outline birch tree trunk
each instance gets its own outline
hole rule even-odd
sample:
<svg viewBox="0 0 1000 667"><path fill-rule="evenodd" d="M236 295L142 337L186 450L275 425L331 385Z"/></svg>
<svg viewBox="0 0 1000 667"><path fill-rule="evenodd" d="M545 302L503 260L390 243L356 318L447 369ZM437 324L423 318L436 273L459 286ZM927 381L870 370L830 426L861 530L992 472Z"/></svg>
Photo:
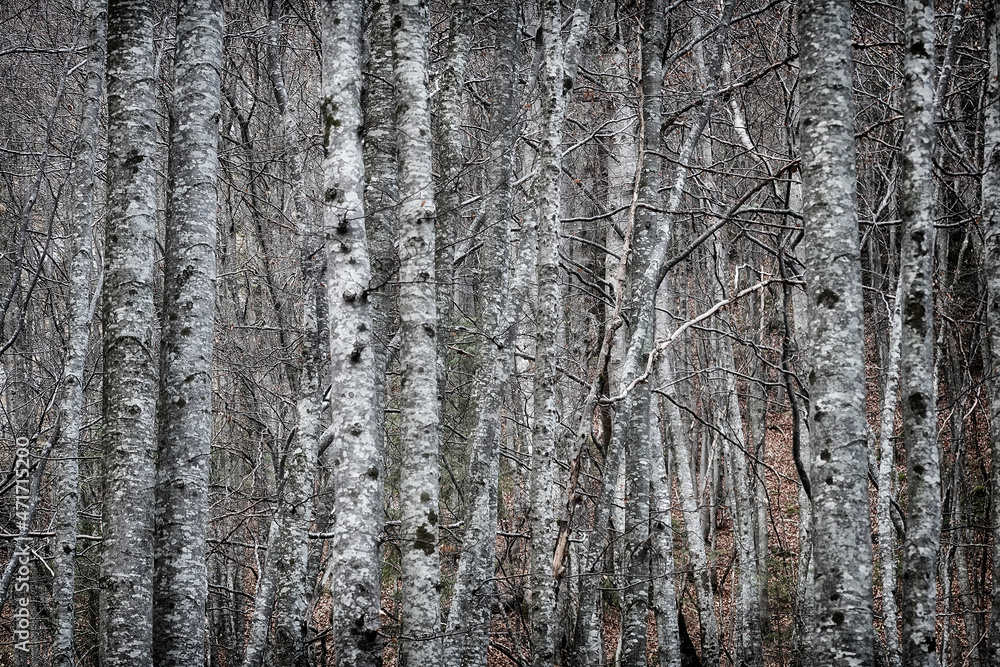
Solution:
<svg viewBox="0 0 1000 667"><path fill-rule="evenodd" d="M323 215L328 265L327 281L331 346L332 461L334 466L335 518L330 570L334 605L331 624L339 664L360 667L382 665L382 643L378 633L380 626L380 544L382 529L382 464L379 410L382 405L377 384L372 304L367 296L372 284L372 270L368 252L364 203L364 162L359 131L362 123L361 98L361 0L327 0L323 6L323 44L324 204Z"/></svg>
<svg viewBox="0 0 1000 667"><path fill-rule="evenodd" d="M900 388L902 404L903 436L907 462L907 522L902 561L902 663L915 667L936 667L939 663L936 640L937 565L940 546L941 514L941 486L938 448L934 353L933 263L934 253L934 152L936 133L934 122L934 0L907 0L905 4L905 47L903 106L904 122L899 200L902 221L901 284Z"/></svg>
<svg viewBox="0 0 1000 667"><path fill-rule="evenodd" d="M991 484L993 489L1000 489L1000 423L1000 378L995 370L1000 366L1000 104L1000 2L989 0L986 5L986 34L989 47L989 68L985 109L982 190L982 215L985 230L984 249L987 300L986 317L992 372L988 385L990 402L991 458ZM988 634L988 652L989 664L1000 664L1000 503L994 502L991 507L993 573Z"/></svg>
<svg viewBox="0 0 1000 667"><path fill-rule="evenodd" d="M153 612L154 659L158 667L204 664L205 658L204 614L207 592L206 539L209 515L208 500L212 426L212 362L215 316L216 234L218 149L223 21L221 0L181 0L178 5L169 171L169 206L164 255L164 288L160 365L159 430L156 475Z"/></svg>
<svg viewBox="0 0 1000 667"><path fill-rule="evenodd" d="M155 237L155 112L152 9L148 0L110 0L108 8L108 207L105 238L105 284L103 298L103 516L103 533L100 579L100 663L107 667L147 667L152 664L152 588L156 370L154 356L153 252Z"/></svg>
<svg viewBox="0 0 1000 667"><path fill-rule="evenodd" d="M71 667L75 664L74 649L76 550L78 526L79 470L78 459L81 427L83 420L83 386L90 335L93 261L95 163L97 158L107 42L107 0L92 0L88 5L88 70L79 137L72 159L72 239L70 267L69 341L59 408L61 457L62 461L58 472L60 495L53 523L56 533L53 568L53 606L54 636L52 650L53 667Z"/></svg>
<svg viewBox="0 0 1000 667"><path fill-rule="evenodd" d="M427 89L427 61L429 25L429 7L421 0L393 0L392 32L398 137L400 294L401 344L401 401L400 434L403 452L400 485L402 584L400 662L405 667L441 663L438 540L439 448L435 340L437 321L435 298L435 244L434 227L436 216L432 178L430 120Z"/></svg>
<svg viewBox="0 0 1000 667"><path fill-rule="evenodd" d="M649 596L650 552L649 543L651 456L663 456L652 451L649 432L651 395L649 382L635 388L633 402L623 401L614 417L627 429L625 465L627 503L624 529L626 536L626 576L622 622L622 664L637 667L646 666L647 623ZM661 162L658 154L662 111L662 60L666 3L661 0L652 0L646 4L641 36L642 66L640 126L641 135L640 166L636 188L637 202L657 203ZM643 280L644 274L652 269L658 274L657 242L671 238L670 220L660 224L650 205L630 209L634 219L629 274L633 297L628 306L629 321L636 322L623 365L623 380L632 381L639 369L634 361L638 352L644 361L651 349L655 334L656 316L653 308L657 287ZM615 447L615 432L620 430L617 423L613 426L612 447Z"/></svg>
<svg viewBox="0 0 1000 667"><path fill-rule="evenodd" d="M856 182L853 122L850 3L843 0L804 0L799 13L801 108L801 148L803 172L803 208L811 342L810 355L810 436L813 451L812 492L814 519L813 554L815 565L815 613L813 655L816 664L833 666L871 664L873 657L871 542L868 502L863 321L856 201Z"/></svg>
<svg viewBox="0 0 1000 667"><path fill-rule="evenodd" d="M501 7L497 24L497 52L501 54L494 73L494 110L492 128L498 139L492 157L493 168L490 176L491 196L487 205L481 279L483 308L480 319L487 340L483 341L475 380L476 424L473 431L470 470L470 506L444 642L444 664L448 667L486 667L490 631L497 521L499 464L502 402L513 366L518 316L530 281L524 270L515 278L514 292L508 296L510 277L510 228L513 200L512 184L516 151L516 98L518 42L520 31L520 2L509 2Z"/></svg>

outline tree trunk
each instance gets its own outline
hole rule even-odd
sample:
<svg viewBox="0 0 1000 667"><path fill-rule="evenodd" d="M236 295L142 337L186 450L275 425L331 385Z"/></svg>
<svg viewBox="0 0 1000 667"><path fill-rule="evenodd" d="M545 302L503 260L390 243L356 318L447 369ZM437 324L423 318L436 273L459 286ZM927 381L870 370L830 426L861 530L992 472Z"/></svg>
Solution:
<svg viewBox="0 0 1000 667"><path fill-rule="evenodd" d="M169 206L164 255L163 319L160 356L159 440L157 452L153 598L154 658L158 667L202 664L205 660L204 616L207 591L206 542L212 425L212 365L215 313L216 182L222 48L222 5L220 0L182 0L178 5L176 54L174 60L174 93L169 164Z"/></svg>
<svg viewBox="0 0 1000 667"><path fill-rule="evenodd" d="M361 124L361 2L328 0L323 7L323 79L322 102L324 133L324 228L326 233L327 277L331 355L332 461L334 467L335 519L330 569L333 597L332 630L339 663L360 667L382 665L382 643L378 633L380 624L382 506L381 405L376 374L376 346L373 339L373 307L367 296L372 284L364 204L364 163L359 131Z"/></svg>
<svg viewBox="0 0 1000 667"><path fill-rule="evenodd" d="M441 661L438 539L439 449L435 338L437 322L435 298L435 211L431 161L430 126L427 87L427 69L429 22L428 6L421 0L393 0L392 32L398 137L400 293L401 343L401 397L400 435L403 451L400 484L402 583L400 662L404 667L437 664Z"/></svg>
<svg viewBox="0 0 1000 667"><path fill-rule="evenodd" d="M652 553L650 571L652 582L651 606L654 611L657 631L657 652L659 667L681 667L681 653L678 623L678 609L675 586L675 564L673 550L671 487L670 475L664 460L666 455L660 433L661 414L665 412L658 404L652 412L650 423L651 490L650 513L650 539ZM668 439L674 436L668 432Z"/></svg>
<svg viewBox="0 0 1000 667"><path fill-rule="evenodd" d="M501 8L497 26L497 51L501 55L494 73L494 110L492 127L497 139L490 182L491 195L487 204L481 280L483 309L481 315L484 339L475 379L476 421L471 440L469 509L444 643L444 664L448 667L486 667L489 642L497 525L502 401L513 368L517 323L529 282L524 271L515 277L513 293L507 294L510 277L510 225L512 214L516 128L517 40L520 30L520 8L518 2L509 2Z"/></svg>
<svg viewBox="0 0 1000 667"><path fill-rule="evenodd" d="M280 1L270 0L269 7L267 54L268 74L279 113L288 153L287 166L291 204L291 218L298 237L300 266L302 277L302 312L299 324L303 333L301 369L292 387L296 393L296 422L292 440L292 451L285 456L283 494L278 506L286 511L279 521L278 541L274 555L277 559L280 582L276 585L274 607L274 659L276 667L304 667L309 663L305 641L308 624L307 596L315 584L309 579L308 534L312 521L312 497L317 467L318 444L321 428L320 368L325 357L319 319L322 302L322 262L318 256L309 203L302 176L302 156L294 139L296 131L295 114L288 97L280 54Z"/></svg>
<svg viewBox="0 0 1000 667"><path fill-rule="evenodd" d="M107 0L92 0L88 5L88 59L89 63L79 137L71 167L73 191L71 221L73 237L70 264L69 340L59 407L60 435L59 501L53 522L56 533L53 567L53 602L54 634L52 650L54 667L74 667L75 585L79 487L79 445L83 416L83 391L86 360L90 337L93 261L95 163L97 158L107 42Z"/></svg>
<svg viewBox="0 0 1000 667"><path fill-rule="evenodd" d="M542 60L539 81L541 108L539 170L534 182L532 194L537 213L537 258L536 267L537 295L535 325L535 356L530 486L531 522L531 546L528 588L532 667L545 667L551 664L555 655L556 605L553 553L556 535L554 504L557 413L555 392L557 380L557 333L561 323L559 264L561 158L562 150L562 130L567 104L572 91L580 42L589 24L590 0L580 0L571 25L569 43L564 46L562 38L562 13L560 0L544 0L541 7Z"/></svg>
<svg viewBox="0 0 1000 667"><path fill-rule="evenodd" d="M934 152L936 132L934 125L934 0L907 0L905 7L906 39L903 102L904 124L899 199L902 222L901 281L900 391L902 404L903 436L907 462L907 524L902 557L902 663L916 667L936 667L939 662L935 637L936 627L937 565L940 543L941 515L941 487L937 432L934 350L933 268L934 228Z"/></svg>
<svg viewBox="0 0 1000 667"><path fill-rule="evenodd" d="M811 485L814 515L815 611L813 657L817 664L833 666L871 664L873 657L871 538L868 501L863 319L856 203L856 182L853 121L850 4L844 0L804 0L799 17L804 236L810 329L810 438L814 455Z"/></svg>
<svg viewBox="0 0 1000 667"><path fill-rule="evenodd" d="M894 526L891 520L891 507L893 483L896 476L894 440L899 370L901 324L901 283L892 309L890 313L890 327L880 424L878 488L877 501L878 549L880 565L882 610L885 639L887 667L901 667L901 657L897 610L895 599L897 566L894 547Z"/></svg>
<svg viewBox="0 0 1000 667"><path fill-rule="evenodd" d="M984 262L987 298L986 319L989 343L991 373L987 374L990 403L991 461L991 486L995 495L1000 486L1000 423L1000 375L996 372L1000 365L1000 103L1000 2L989 0L986 7L986 34L989 46L989 69L985 108L982 189L982 216L985 231L984 246ZM990 518L993 539L991 609L989 618L988 641L989 664L1000 664L1000 502L993 501Z"/></svg>
<svg viewBox="0 0 1000 667"><path fill-rule="evenodd" d="M152 593L156 367L154 350L153 255L155 236L156 187L155 178L155 115L152 8L147 0L110 0L108 10L108 207L105 244L105 285L103 299L103 474L104 478L102 559L100 576L101 664L108 667L147 667L152 664Z"/></svg>

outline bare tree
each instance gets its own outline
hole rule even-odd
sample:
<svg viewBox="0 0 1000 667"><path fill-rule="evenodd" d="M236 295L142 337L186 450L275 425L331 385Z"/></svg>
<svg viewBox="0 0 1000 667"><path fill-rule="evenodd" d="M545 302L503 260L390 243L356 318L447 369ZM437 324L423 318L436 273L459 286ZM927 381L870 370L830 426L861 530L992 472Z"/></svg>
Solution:
<svg viewBox="0 0 1000 667"><path fill-rule="evenodd" d="M839 0L805 0L799 14L801 109L800 129L803 178L803 206L810 343L809 419L812 450L813 554L815 565L815 617L812 653L817 665L869 664L873 658L871 547L868 506L863 324L856 200L856 183L852 93L850 4Z"/></svg>
<svg viewBox="0 0 1000 667"><path fill-rule="evenodd" d="M53 643L53 664L57 667L72 667L74 663L74 641L77 539L79 516L79 462L81 429L84 419L84 379L92 319L94 247L93 238L95 233L94 196L97 154L99 149L101 103L103 95L107 38L107 0L92 0L88 5L88 69L85 99L81 115L80 136L73 155L72 246L68 354L60 404L61 445L60 498L55 519L56 537L53 584L55 635Z"/></svg>
<svg viewBox="0 0 1000 667"><path fill-rule="evenodd" d="M103 311L103 463L104 476L102 560L100 578L101 664L111 667L152 665L152 627L153 524L156 372L153 333L155 318L153 299L153 247L155 239L154 80L152 5L147 0L110 0L108 7L108 210L105 233Z"/></svg>
<svg viewBox="0 0 1000 667"><path fill-rule="evenodd" d="M393 0L392 36L399 154L399 213L401 377L401 434L403 457L400 480L403 588L401 617L404 640L400 648L402 665L437 664L441 658L438 542L439 518L438 421L435 343L437 320L435 297L435 209L431 159L430 114L427 91L428 34L431 25L427 5L417 0Z"/></svg>

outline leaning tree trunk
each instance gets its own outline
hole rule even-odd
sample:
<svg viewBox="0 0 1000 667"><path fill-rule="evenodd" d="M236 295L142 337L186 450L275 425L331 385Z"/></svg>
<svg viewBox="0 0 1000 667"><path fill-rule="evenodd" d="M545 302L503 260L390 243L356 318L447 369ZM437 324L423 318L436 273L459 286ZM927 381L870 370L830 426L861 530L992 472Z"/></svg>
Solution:
<svg viewBox="0 0 1000 667"><path fill-rule="evenodd" d="M174 59L174 92L169 163L169 205L164 254L164 291L160 358L159 437L157 452L153 598L154 656L157 666L170 667L201 664L205 661L204 613L207 594L206 539L209 514L208 501L212 424L212 359L215 317L216 178L218 155L223 16L221 0L181 0L178 5L176 53Z"/></svg>
<svg viewBox="0 0 1000 667"><path fill-rule="evenodd" d="M332 629L339 664L362 666L381 665L379 544L382 528L380 407L373 328L373 310L367 295L373 274L368 252L364 212L364 166L361 141L361 1L326 0L323 9L323 80L322 103L324 134L324 227L327 231L329 325L331 342L331 390L335 508L334 536L331 552Z"/></svg>
<svg viewBox="0 0 1000 667"><path fill-rule="evenodd" d="M100 580L100 663L107 667L146 667L152 664L152 587L156 369L153 341L154 312L153 287L156 201L153 30L153 12L148 0L110 0L108 10L108 208L105 239L105 282L103 300L103 532Z"/></svg>
<svg viewBox="0 0 1000 667"><path fill-rule="evenodd" d="M510 224L512 213L516 128L516 73L520 11L519 3L511 1L501 8L497 24L497 51L500 56L494 75L495 113L491 120L497 143L492 156L494 165L490 178L491 194L486 210L484 247L481 262L483 345L475 378L476 406L476 424L473 431L470 470L470 507L444 641L444 666L449 667L486 667L489 642L497 525L498 487L502 400L513 366L518 317L529 281L525 271L516 277L513 294L508 294L510 278Z"/></svg>
<svg viewBox="0 0 1000 667"><path fill-rule="evenodd" d="M87 351L90 340L93 256L95 164L98 150L101 104L104 82L107 30L107 0L91 0L89 7L88 70L79 139L73 154L71 167L72 191L71 215L72 251L70 270L69 334L63 384L59 404L60 436L59 500L53 521L56 534L53 565L53 667L74 667L75 588L79 485L79 446L83 415L83 391Z"/></svg>
<svg viewBox="0 0 1000 667"><path fill-rule="evenodd" d="M902 663L914 667L936 667L939 661L936 644L937 563L940 546L941 512L941 485L938 447L934 357L933 284L934 230L934 172L933 161L936 132L934 125L934 0L907 0L905 4L905 47L903 106L904 123L899 198L902 223L901 274L900 390L902 407L903 435L907 464L907 524L902 557Z"/></svg>
<svg viewBox="0 0 1000 667"><path fill-rule="evenodd" d="M440 664L441 659L438 540L439 450L435 340L437 321L435 298L435 210L432 172L427 77L429 10L424 0L393 0L392 34L398 135L400 292L401 346L400 436L403 450L400 483L402 578L401 627L400 661L405 666Z"/></svg>
<svg viewBox="0 0 1000 667"><path fill-rule="evenodd" d="M868 502L863 316L856 203L856 182L853 120L850 3L845 0L804 0L799 16L804 237L810 332L810 437L813 453L811 486L814 512L815 617L812 647L815 664L832 666L868 664L873 660L873 626L871 564L871 537Z"/></svg>
<svg viewBox="0 0 1000 667"><path fill-rule="evenodd" d="M984 249L987 301L986 316L992 373L987 373L990 402L990 424L992 447L991 487L995 493L1000 487L1000 415L1000 378L996 371L1000 364L1000 101L1000 4L996 0L988 0L986 10L986 30L989 47L989 64L987 94L985 104L983 176L982 181L982 215L985 230ZM988 653L990 664L1000 664L1000 503L992 502L991 509L993 572L988 637L989 646Z"/></svg>

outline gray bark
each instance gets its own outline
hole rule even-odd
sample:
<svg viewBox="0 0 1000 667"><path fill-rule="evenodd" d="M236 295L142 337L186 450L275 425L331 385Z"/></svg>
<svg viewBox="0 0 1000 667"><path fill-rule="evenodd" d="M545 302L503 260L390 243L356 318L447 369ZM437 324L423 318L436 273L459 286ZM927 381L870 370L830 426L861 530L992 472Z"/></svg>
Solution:
<svg viewBox="0 0 1000 667"><path fill-rule="evenodd" d="M494 166L490 176L491 196L486 208L485 233L481 275L483 309L480 318L484 336L475 379L476 421L471 440L469 507L460 560L447 621L443 664L447 666L486 667L489 642L496 538L502 401L513 365L518 316L529 284L525 270L515 277L513 294L507 295L510 276L510 224L512 215L516 122L516 74L520 11L519 2L509 2L501 8L497 26L497 52L501 54L494 73L494 115L491 121L497 140L492 156Z"/></svg>
<svg viewBox="0 0 1000 667"><path fill-rule="evenodd" d="M153 335L155 316L153 300L153 254L155 235L155 109L152 8L147 0L110 0L108 8L108 209L106 225L103 307L103 477L102 556L100 576L101 664L110 667L147 667L151 665L155 408L156 374Z"/></svg>
<svg viewBox="0 0 1000 667"><path fill-rule="evenodd" d="M901 315L900 284L891 314L884 387L880 420L878 488L877 499L878 549L881 580L881 595L887 667L900 667L901 659L897 609L895 600L897 567L894 547L895 535L890 513L891 507L893 484L896 475L894 442L900 355Z"/></svg>
<svg viewBox="0 0 1000 667"><path fill-rule="evenodd" d="M169 171L169 206L164 255L164 289L160 365L159 427L156 471L153 612L154 661L157 666L174 667L205 662L204 616L207 593L206 543L212 424L212 361L215 315L216 182L222 48L222 5L220 0L182 0L178 5Z"/></svg>
<svg viewBox="0 0 1000 667"><path fill-rule="evenodd" d="M873 664L873 634L870 526L868 500L863 321L857 213L853 120L850 3L843 0L804 0L799 16L804 238L810 338L810 437L812 446L813 554L815 569L815 616L812 652L816 664L836 666Z"/></svg>
<svg viewBox="0 0 1000 667"><path fill-rule="evenodd" d="M664 405L666 412L676 476L686 538L693 575L700 629L701 653L701 663L707 667L714 667L719 664L719 639L717 618L715 613L713 584L704 540L699 499L691 466L692 453L688 434L682 426L682 417L677 402L677 394L670 354L664 354L660 360L662 382L665 387L666 399Z"/></svg>
<svg viewBox="0 0 1000 667"><path fill-rule="evenodd" d="M439 450L435 340L437 323L435 296L435 247L434 226L436 215L432 177L430 121L427 85L429 7L420 0L392 0L392 32L398 137L400 294L401 346L400 436L403 450L400 484L402 582L400 662L405 666L437 664L441 661L438 540Z"/></svg>
<svg viewBox="0 0 1000 667"><path fill-rule="evenodd" d="M624 526L626 538L626 577L623 599L621 660L623 665L639 667L646 666L647 622L650 587L650 554L649 543L651 456L662 456L651 451L650 432L651 391L648 382L635 389L631 406L628 400L619 405L614 419L626 427L626 513ZM633 220L629 277L633 294L627 309L629 320L635 322L624 360L622 380L632 381L638 370L635 362L649 354L655 334L656 317L653 307L658 286L643 280L645 271L653 269L658 277L658 243L668 243L671 236L670 220L660 224L651 207L643 206L630 209ZM658 155L662 109L662 59L666 2L655 0L646 5L641 38L642 62L642 88L640 118L640 169L636 186L636 201L656 207L662 162ZM618 428L617 422L613 427L612 448Z"/></svg>
<svg viewBox="0 0 1000 667"><path fill-rule="evenodd" d="M316 470L321 421L320 367L325 356L319 321L324 300L321 285L321 260L318 256L310 206L303 182L302 167L303 158L295 140L296 118L287 93L279 46L281 30L279 0L270 0L267 42L267 68L288 150L287 167L291 204L291 218L298 237L300 266L302 275L302 311L299 323L303 332L302 369L292 387L297 390L295 411L296 421L292 451L286 454L284 466L283 496L279 501L279 511L286 510L279 520L280 529L274 552L268 552L268 560L276 559L280 581L275 589L274 612L274 660L277 667L303 667L309 663L305 642L308 624L308 592L312 590L314 580L309 580L308 532L312 522L312 495Z"/></svg>
<svg viewBox="0 0 1000 667"><path fill-rule="evenodd" d="M905 7L905 48L903 103L904 126L901 159L899 203L902 221L901 278L900 392L902 405L903 439L907 462L907 522L902 561L902 663L914 667L936 667L939 663L936 640L937 571L941 524L941 486L937 431L933 306L934 188L933 162L936 132L934 125L934 0L907 0Z"/></svg>
<svg viewBox="0 0 1000 667"><path fill-rule="evenodd" d="M528 584L528 603L531 628L531 664L535 667L551 665L555 654L556 604L553 553L556 535L554 504L557 413L555 392L557 380L557 335L561 322L559 271L560 197L562 130L568 100L572 92L580 43L589 26L590 0L581 0L573 16L568 44L563 45L561 3L557 0L545 0L541 5L542 61L538 79L541 101L539 169L533 185L533 196L536 209L537 239L536 281L537 285L532 441L530 482L531 524L531 548Z"/></svg>
<svg viewBox="0 0 1000 667"><path fill-rule="evenodd" d="M382 530L382 509L381 402L376 373L377 353L373 339L373 305L368 298L373 271L369 257L365 215L364 162L359 131L361 124L361 2L324 2L323 27L324 37L322 102L324 130L324 224L328 265L327 279L331 356L331 393L333 442L330 454L334 468L335 518L330 568L334 607L331 621L338 660L342 665L363 666L381 665L383 647L379 636L380 582L381 568L379 546Z"/></svg>
<svg viewBox="0 0 1000 667"><path fill-rule="evenodd" d="M1000 103L1000 2L989 0L986 6L986 34L989 47L989 64L987 94L985 105L982 192L982 216L985 231L984 246L984 262L987 298L986 317L992 372L987 383L990 400L991 460L991 489L1000 489L1000 465L994 463L1000 461L1000 379L996 371L1000 364ZM989 664L1000 664L1000 503L992 502L990 520L993 543L992 556L993 560L991 602L988 631L988 652Z"/></svg>
<svg viewBox="0 0 1000 667"><path fill-rule="evenodd" d="M71 258L70 264L69 340L59 406L60 436L59 500L53 522L56 533L53 564L53 630L52 657L54 667L74 667L74 644L76 552L78 524L79 472L78 458L81 428L83 420L83 386L90 335L93 261L95 163L97 157L107 42L107 0L92 0L88 5L88 69L79 140L74 149L72 166Z"/></svg>
<svg viewBox="0 0 1000 667"><path fill-rule="evenodd" d="M666 455L660 433L660 421L665 411L657 405L652 414L650 425L651 489L650 512L650 539L652 551L650 569L652 588L650 605L654 611L657 631L657 654L659 667L681 667L681 655L678 622L678 609L675 586L675 564L673 550L671 487L670 475L664 460ZM668 431L668 439L674 436Z"/></svg>
<svg viewBox="0 0 1000 667"><path fill-rule="evenodd" d="M720 367L722 377L714 378L717 419L720 427L726 471L732 490L731 506L734 526L734 538L738 567L738 575L734 592L735 602L733 612L735 624L734 648L736 656L736 664L742 667L759 667L763 665L763 643L760 624L757 559L754 530L756 512L754 507L755 485L748 469L745 453L748 449L743 424L743 419L736 386L735 363L731 340L724 333L717 335L714 347L715 361ZM726 256L722 242L716 240L715 251L716 264L714 274L721 277L729 275L722 258ZM727 318L720 315L724 331L729 328ZM724 290L720 290L719 297L725 298Z"/></svg>
<svg viewBox="0 0 1000 667"><path fill-rule="evenodd" d="M462 96L472 32L468 24L471 11L466 0L449 0L451 15L449 23L445 65L440 75L433 129L435 155L437 160L439 176L435 189L437 218L435 222L436 243L437 297L438 317L443 326L450 325L454 299L454 276L455 246L461 218L461 174L463 166L462 119ZM443 343L439 343L440 362L446 360L447 349ZM443 382L446 375L442 372L441 377Z"/></svg>

